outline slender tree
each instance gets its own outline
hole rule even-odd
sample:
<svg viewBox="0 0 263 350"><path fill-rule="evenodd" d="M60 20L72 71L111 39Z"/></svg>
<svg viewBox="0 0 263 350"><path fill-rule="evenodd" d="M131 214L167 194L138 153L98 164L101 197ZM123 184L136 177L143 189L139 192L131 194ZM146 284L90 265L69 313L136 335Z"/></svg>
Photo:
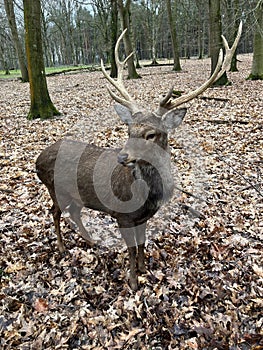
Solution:
<svg viewBox="0 0 263 350"><path fill-rule="evenodd" d="M208 8L206 0L195 0L196 5L197 9L197 21L198 41L198 58L201 59L204 57L205 45L205 40L207 20L207 8Z"/></svg>
<svg viewBox="0 0 263 350"><path fill-rule="evenodd" d="M117 0L111 0L111 23L110 27L111 33L111 49L110 53L111 71L110 76L114 78L118 77L117 76L117 68L115 58L115 53L114 55L115 49L115 45L117 41L118 31L118 13Z"/></svg>
<svg viewBox="0 0 263 350"><path fill-rule="evenodd" d="M151 46L152 60L151 64L153 65L157 65L159 64L157 60L157 45L159 28L158 27L158 14L160 10L161 5L159 1L157 0L151 0L147 2L147 7L149 10L148 14L149 18L150 25L151 39Z"/></svg>
<svg viewBox="0 0 263 350"><path fill-rule="evenodd" d="M175 22L176 24L176 19L173 17L171 0L166 0L166 4L167 8L168 19L171 35L172 45L173 53L173 57L174 61L173 68L174 71L181 71L182 69L180 64L179 53L179 46L177 38L177 32Z"/></svg>
<svg viewBox="0 0 263 350"><path fill-rule="evenodd" d="M209 45L210 45L211 67L211 75L213 73L217 63L219 51L222 46L222 40L221 36L222 30L221 16L220 5L220 0L209 0L209 17L210 41ZM225 73L212 85L220 85L218 86L230 84L229 83L226 73Z"/></svg>
<svg viewBox="0 0 263 350"><path fill-rule="evenodd" d="M254 43L253 52L253 57L252 70L250 75L249 76L250 79L257 80L262 80L263 78L263 0L259 0L256 7L255 18L256 19L255 23L254 40L253 45Z"/></svg>
<svg viewBox="0 0 263 350"><path fill-rule="evenodd" d="M132 40L131 40L130 19L130 10L131 0L126 0L124 4L123 0L118 0L118 9L120 17L121 25L123 31L126 27L127 29L126 33L123 39L124 41L124 45L126 56L130 55L133 51ZM136 68L134 62L134 57L132 56L128 61L127 63L128 67L128 79L135 79L140 78L140 75L137 73Z"/></svg>
<svg viewBox="0 0 263 350"><path fill-rule="evenodd" d="M3 68L5 72L5 75L10 75L10 72L9 67L7 61L5 57L5 48L1 42L0 43L0 63L1 63Z"/></svg>
<svg viewBox="0 0 263 350"><path fill-rule="evenodd" d="M237 33L240 20L239 11L240 13L240 5L239 0L234 0L232 6L232 11L228 11L233 15L230 17L234 18L234 25L233 38L235 38ZM231 62L230 71L234 72L238 71L237 62L237 51L235 51Z"/></svg>
<svg viewBox="0 0 263 350"><path fill-rule="evenodd" d="M23 0L24 10L24 17L26 36L26 50L28 65L28 69L30 85L31 107L28 115L28 119L37 119L35 118L47 119L60 114L55 107L52 102L49 95L46 79L42 45L41 26L41 9L40 0Z"/></svg>
<svg viewBox="0 0 263 350"><path fill-rule="evenodd" d="M53 1L49 0L49 5L50 3L49 10L51 15L50 17L52 21L58 29L60 33L61 41L61 45L63 53L63 64L67 65L75 63L74 47L73 32L73 17L75 9L75 3L71 0L67 0Z"/></svg>
<svg viewBox="0 0 263 350"><path fill-rule="evenodd" d="M22 80L24 82L28 82L29 80L28 71L26 63L26 61L23 48L21 43L19 39L18 33L15 16L13 0L4 0L5 10L7 16L10 29L11 30L12 38L16 51L18 59L21 72Z"/></svg>

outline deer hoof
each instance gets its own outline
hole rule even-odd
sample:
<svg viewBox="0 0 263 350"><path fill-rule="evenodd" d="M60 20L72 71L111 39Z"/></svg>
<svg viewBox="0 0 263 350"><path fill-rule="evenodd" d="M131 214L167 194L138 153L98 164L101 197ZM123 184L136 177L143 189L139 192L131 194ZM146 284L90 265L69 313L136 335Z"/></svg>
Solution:
<svg viewBox="0 0 263 350"><path fill-rule="evenodd" d="M90 248L95 247L93 246L97 245L98 242L97 241L90 238L91 239L85 239L87 244L88 244Z"/></svg>
<svg viewBox="0 0 263 350"><path fill-rule="evenodd" d="M61 255L64 256L66 251L65 247L63 243L59 244L58 243L58 248Z"/></svg>
<svg viewBox="0 0 263 350"><path fill-rule="evenodd" d="M139 272L144 274L145 272L146 274L146 268L144 264L145 263L141 264L138 264L138 270Z"/></svg>
<svg viewBox="0 0 263 350"><path fill-rule="evenodd" d="M137 279L130 279L130 286L133 291L137 291L138 289L138 284Z"/></svg>

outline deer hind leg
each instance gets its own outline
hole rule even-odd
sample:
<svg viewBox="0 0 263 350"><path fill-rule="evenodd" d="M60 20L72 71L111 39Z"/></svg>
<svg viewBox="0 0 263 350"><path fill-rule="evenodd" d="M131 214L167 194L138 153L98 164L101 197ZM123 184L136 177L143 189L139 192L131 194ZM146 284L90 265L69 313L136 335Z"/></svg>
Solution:
<svg viewBox="0 0 263 350"><path fill-rule="evenodd" d="M80 234L90 247L92 247L95 245L96 241L90 236L88 232L85 228L82 222L81 217L81 211L82 207L81 207L74 202L73 201L70 205L69 209L69 213L72 220L77 226L79 228Z"/></svg>
<svg viewBox="0 0 263 350"><path fill-rule="evenodd" d="M62 254L65 252L65 248L61 234L60 225L61 211L57 203L55 201L51 208L51 210L53 217L55 228L55 229L57 236L57 242L60 253Z"/></svg>
<svg viewBox="0 0 263 350"><path fill-rule="evenodd" d="M119 228L122 236L125 241L128 248L129 257L130 273L129 280L132 290L136 291L138 288L138 282L136 270L136 264L137 246L135 234L135 227L127 228L122 227L119 223Z"/></svg>
<svg viewBox="0 0 263 350"><path fill-rule="evenodd" d="M138 269L141 273L145 273L146 272L145 263L145 257L144 253L146 234L146 223L144 223L140 225L135 227L136 240L138 249Z"/></svg>

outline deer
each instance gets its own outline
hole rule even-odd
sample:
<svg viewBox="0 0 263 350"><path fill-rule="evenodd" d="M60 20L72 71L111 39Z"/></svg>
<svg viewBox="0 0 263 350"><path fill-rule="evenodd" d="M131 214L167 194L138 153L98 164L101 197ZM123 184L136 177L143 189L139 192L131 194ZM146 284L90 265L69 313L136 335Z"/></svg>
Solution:
<svg viewBox="0 0 263 350"><path fill-rule="evenodd" d="M39 178L46 187L53 203L51 207L59 251L63 254L65 250L60 227L61 213L67 209L71 219L76 225L89 247L93 247L96 243L82 223L81 211L84 207L108 214L117 221L118 227L128 249L129 263L129 287L135 292L138 288L138 273L146 273L145 260L146 222L153 217L160 207L172 197L174 185L171 169L171 163L168 139L168 133L181 125L188 109L184 107L177 108L200 95L218 79L228 68L240 38L243 24L240 22L239 31L231 49L226 40L222 35L225 51L225 56L220 49L217 65L212 75L197 89L173 100L173 87L160 101L157 110L152 112L139 105L128 92L124 84L124 71L126 63L133 53L129 54L122 62L119 57L119 45L126 32L126 28L117 40L115 48L115 58L117 66L117 79L112 78L107 72L102 59L101 69L104 76L115 89L107 88L113 100L117 102L115 109L122 122L128 126L128 139L122 148L118 149L100 147L70 139L62 139L44 149L36 160L36 171Z"/></svg>

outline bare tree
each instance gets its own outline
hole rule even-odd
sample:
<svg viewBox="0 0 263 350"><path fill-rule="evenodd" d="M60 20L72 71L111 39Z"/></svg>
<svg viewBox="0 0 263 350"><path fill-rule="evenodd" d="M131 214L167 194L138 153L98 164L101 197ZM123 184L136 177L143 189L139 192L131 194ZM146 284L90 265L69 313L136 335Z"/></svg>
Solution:
<svg viewBox="0 0 263 350"><path fill-rule="evenodd" d="M172 44L173 52L173 60L174 58L173 70L178 71L182 70L181 69L180 61L179 56L179 46L177 38L176 22L176 18L174 18L172 8L171 0L166 0L167 11L169 24L170 28ZM176 5L176 0L174 3L175 7ZM175 10L174 13L175 15Z"/></svg>
<svg viewBox="0 0 263 350"><path fill-rule="evenodd" d="M208 8L206 0L196 0L196 4L198 13L197 17L198 35L198 58L201 59L204 57L205 43L207 19L207 12Z"/></svg>
<svg viewBox="0 0 263 350"><path fill-rule="evenodd" d="M157 59L157 43L158 35L157 37L158 31L158 14L160 10L160 2L155 0L151 0L146 2L150 10L149 13L151 25L150 24L151 36L151 45L152 59L152 63L150 63L154 65L158 64Z"/></svg>
<svg viewBox="0 0 263 350"><path fill-rule="evenodd" d="M117 0L111 0L111 23L110 27L111 33L111 48L110 55L111 67L111 71L110 76L114 78L118 77L117 76L117 67L115 57L115 45L117 41L118 21L118 13Z"/></svg>
<svg viewBox="0 0 263 350"><path fill-rule="evenodd" d="M14 8L13 0L4 0L5 9L8 20L8 21L12 36L12 38L17 54L20 68L21 72L22 80L24 82L28 82L29 80L28 72L24 51L21 42L20 43L16 22Z"/></svg>
<svg viewBox="0 0 263 350"><path fill-rule="evenodd" d="M259 0L256 6L255 17L254 43L253 54L253 61L251 74L250 74L249 78L255 80L262 80L263 78L263 24L263 0Z"/></svg>
<svg viewBox="0 0 263 350"><path fill-rule="evenodd" d="M130 56L130 57L127 62L128 68L128 79L135 79L140 78L140 75L137 73L134 62L134 58L132 54L133 50L133 47L131 38L130 17L130 10L131 0L118 0L118 9L120 17L122 30L127 29L126 33L123 39L124 39L124 44L125 52L127 57Z"/></svg>
<svg viewBox="0 0 263 350"><path fill-rule="evenodd" d="M5 72L5 75L10 75L10 72L6 57L5 58L5 53L6 51L4 46L1 42L0 40L0 61L3 68Z"/></svg>
<svg viewBox="0 0 263 350"><path fill-rule="evenodd" d="M221 12L220 7L220 0L209 0L209 17L210 39L210 45L211 67L211 75L213 72L217 64L218 54L223 43L222 42L221 34L222 34ZM226 72L224 72L224 74L218 79L214 82L214 85L226 85L229 83Z"/></svg>

